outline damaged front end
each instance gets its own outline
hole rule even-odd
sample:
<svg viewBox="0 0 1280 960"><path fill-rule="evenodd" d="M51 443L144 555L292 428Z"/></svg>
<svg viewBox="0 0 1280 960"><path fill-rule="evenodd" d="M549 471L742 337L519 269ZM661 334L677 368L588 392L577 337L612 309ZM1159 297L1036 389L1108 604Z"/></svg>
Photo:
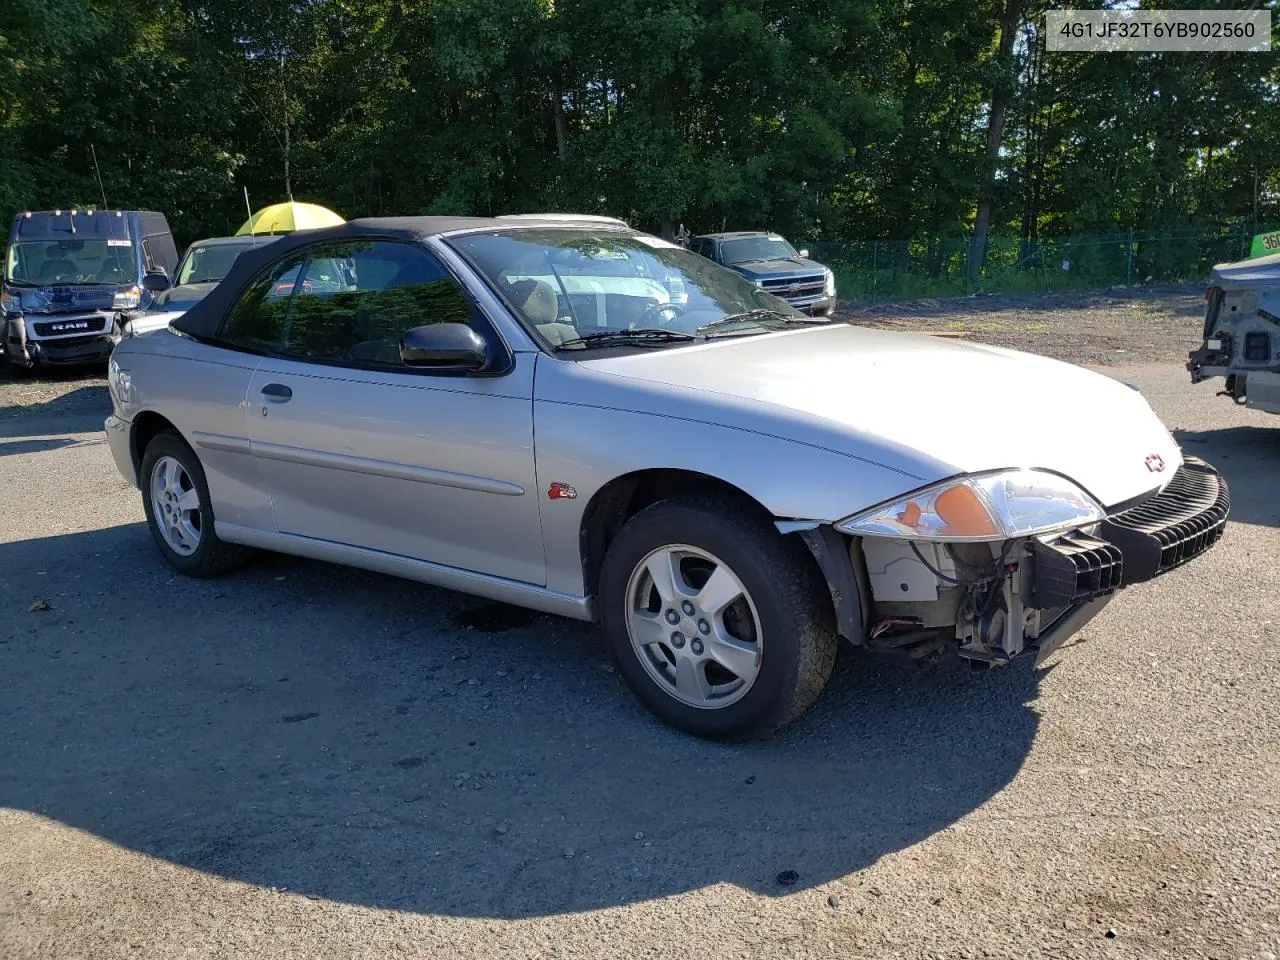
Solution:
<svg viewBox="0 0 1280 960"><path fill-rule="evenodd" d="M841 636L874 650L925 662L952 651L976 664L1001 665L1030 650L1037 651L1037 665L1095 616L1123 587L1154 578L1209 550L1222 534L1229 509L1229 490L1220 475L1205 462L1189 457L1164 487L1139 501L1108 512L1078 500L1044 509L1044 496L1063 489L1056 480L1045 481L1030 471L1000 474L993 482L965 483L974 496L943 496L959 484L930 489L835 525L798 530L822 568L830 588ZM1021 533L1018 528L1047 523L1052 511L1089 513L1086 523ZM1001 536L981 540L987 521Z"/></svg>
<svg viewBox="0 0 1280 960"><path fill-rule="evenodd" d="M1218 394L1232 399L1234 403L1280 414L1280 256L1215 266L1206 294L1202 345L1190 352L1186 366L1193 385L1218 377L1224 377L1224 387Z"/></svg>

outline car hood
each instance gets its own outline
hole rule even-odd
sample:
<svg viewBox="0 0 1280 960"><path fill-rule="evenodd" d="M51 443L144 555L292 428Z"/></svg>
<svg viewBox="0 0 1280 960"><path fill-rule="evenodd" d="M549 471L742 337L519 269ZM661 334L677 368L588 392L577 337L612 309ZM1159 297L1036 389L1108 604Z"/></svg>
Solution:
<svg viewBox="0 0 1280 960"><path fill-rule="evenodd" d="M579 365L600 377L595 402L604 405L646 404L651 411L783 436L889 467L923 483L906 483L904 490L962 473L1021 467L1050 470L1072 479L1105 506L1115 506L1164 485L1182 461L1179 447L1138 391L1109 377L1044 357L950 339L840 326L716 341L694 346L580 361ZM646 398L608 390L609 381L651 394Z"/></svg>
<svg viewBox="0 0 1280 960"><path fill-rule="evenodd" d="M166 329L172 321L183 315L184 311L176 308L169 310L150 310L132 315L127 322L125 328L127 335L137 335L161 329Z"/></svg>
<svg viewBox="0 0 1280 960"><path fill-rule="evenodd" d="M1229 290L1274 285L1280 283L1280 254L1273 254L1269 256L1231 263L1218 264L1213 268L1210 284Z"/></svg>
<svg viewBox="0 0 1280 960"><path fill-rule="evenodd" d="M824 273L824 266L813 261L796 257L798 258L782 258L764 261L755 261L732 265L732 269L751 280L772 279L791 276L808 276Z"/></svg>
<svg viewBox="0 0 1280 960"><path fill-rule="evenodd" d="M27 314L53 314L99 310L111 310L115 296L120 287L114 284L106 285L64 285L60 284L33 288L15 287L10 288L12 292L20 296L22 313Z"/></svg>
<svg viewBox="0 0 1280 960"><path fill-rule="evenodd" d="M166 310L179 309L184 310L202 299L217 286L218 281L213 281L174 286L157 295L155 302L157 308Z"/></svg>

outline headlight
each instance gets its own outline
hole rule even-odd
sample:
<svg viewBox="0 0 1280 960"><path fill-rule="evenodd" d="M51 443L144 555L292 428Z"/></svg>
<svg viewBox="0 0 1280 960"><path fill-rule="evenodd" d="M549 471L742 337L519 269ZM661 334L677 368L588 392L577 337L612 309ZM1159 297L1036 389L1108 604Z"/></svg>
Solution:
<svg viewBox="0 0 1280 960"><path fill-rule="evenodd" d="M131 389L131 377L129 371L122 368L114 356L109 360L108 373L108 383L109 393L116 402L118 411L132 402Z"/></svg>
<svg viewBox="0 0 1280 960"><path fill-rule="evenodd" d="M0 291L0 313L11 314L17 314L21 313L21 299L19 295L12 294L7 291Z"/></svg>
<svg viewBox="0 0 1280 960"><path fill-rule="evenodd" d="M829 269L825 269L825 280L824 295L827 297L836 297L836 286L834 273Z"/></svg>
<svg viewBox="0 0 1280 960"><path fill-rule="evenodd" d="M1007 470L952 480L917 491L887 505L878 506L837 523L837 529L852 535L932 541L984 541L1019 538L1085 526L1101 521L1106 515L1100 506L1074 484L1058 475L1038 470Z"/></svg>
<svg viewBox="0 0 1280 960"><path fill-rule="evenodd" d="M140 306L141 300L141 290L137 285L133 285L120 290L115 295L112 306L113 310L128 310L135 309Z"/></svg>

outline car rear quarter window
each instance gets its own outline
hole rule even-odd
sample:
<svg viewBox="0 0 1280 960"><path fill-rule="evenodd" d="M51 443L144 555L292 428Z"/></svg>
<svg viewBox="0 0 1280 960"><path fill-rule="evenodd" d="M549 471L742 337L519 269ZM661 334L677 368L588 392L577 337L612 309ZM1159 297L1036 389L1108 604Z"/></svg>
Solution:
<svg viewBox="0 0 1280 960"><path fill-rule="evenodd" d="M252 282L232 305L216 338L230 346L261 352L276 352L282 347L284 340L285 320L298 276L306 260L306 252L299 251L273 265Z"/></svg>

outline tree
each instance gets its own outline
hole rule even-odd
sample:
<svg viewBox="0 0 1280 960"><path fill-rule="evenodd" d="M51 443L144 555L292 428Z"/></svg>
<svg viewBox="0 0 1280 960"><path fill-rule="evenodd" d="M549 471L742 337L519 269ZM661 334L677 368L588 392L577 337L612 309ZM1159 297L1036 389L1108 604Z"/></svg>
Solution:
<svg viewBox="0 0 1280 960"><path fill-rule="evenodd" d="M1280 217L1278 70L1274 60L1249 54L1046 54L1041 0L809 0L231 0L9 0L0 14L0 209L101 203L97 170L110 205L163 209L183 240L232 231L242 220L245 187L256 207L295 195L348 215L525 212L554 209L614 214L652 231L771 227L798 238L923 240L910 250L939 272L948 240L965 233L970 270L980 271L991 237L1020 237L1027 245L1063 233L1275 224ZM904 241L893 249L902 264L910 251Z"/></svg>

